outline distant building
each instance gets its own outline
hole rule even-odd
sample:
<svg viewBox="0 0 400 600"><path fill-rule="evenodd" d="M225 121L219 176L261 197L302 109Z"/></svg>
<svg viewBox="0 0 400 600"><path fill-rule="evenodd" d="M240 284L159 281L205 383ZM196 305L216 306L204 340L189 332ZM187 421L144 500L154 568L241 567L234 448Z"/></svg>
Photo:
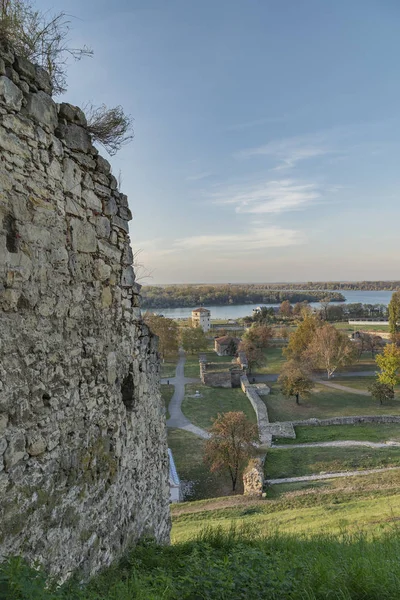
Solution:
<svg viewBox="0 0 400 600"><path fill-rule="evenodd" d="M236 353L239 342L240 344L240 339L235 337L227 336L222 336L214 339L214 349L218 356L226 356L230 355L232 356Z"/></svg>
<svg viewBox="0 0 400 600"><path fill-rule="evenodd" d="M202 307L192 310L192 323L193 327L201 327L204 332L208 332L211 328L210 321L210 311Z"/></svg>
<svg viewBox="0 0 400 600"><path fill-rule="evenodd" d="M179 477L176 468L171 450L168 447L169 463L169 468L170 490L170 502L173 503L177 502L181 502L183 498L182 497L181 485Z"/></svg>

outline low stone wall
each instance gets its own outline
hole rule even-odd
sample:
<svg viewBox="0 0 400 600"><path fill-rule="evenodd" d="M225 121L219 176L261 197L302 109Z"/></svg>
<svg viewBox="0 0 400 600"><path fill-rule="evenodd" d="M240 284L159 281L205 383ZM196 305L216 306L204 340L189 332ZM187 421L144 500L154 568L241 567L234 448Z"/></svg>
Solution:
<svg viewBox="0 0 400 600"><path fill-rule="evenodd" d="M269 430L269 419L266 405L261 399L256 391L249 382L248 377L245 375L241 377L241 387L243 392L244 392L254 408L256 414L261 444L270 447L272 442L272 436Z"/></svg>
<svg viewBox="0 0 400 600"><path fill-rule="evenodd" d="M381 416L358 416L336 417L328 419L319 419L313 418L305 420L291 422L293 426L319 426L340 425L344 425L366 423L400 423L400 416L388 415L383 415ZM280 423L280 425L287 424L289 423Z"/></svg>
<svg viewBox="0 0 400 600"><path fill-rule="evenodd" d="M292 422L276 422L270 424L268 428L270 433L274 437L283 438L296 439L296 434Z"/></svg>
<svg viewBox="0 0 400 600"><path fill-rule="evenodd" d="M263 491L264 477L263 462L261 458L256 458L250 460L248 465L243 474L243 484L244 490L243 495L254 496L262 496Z"/></svg>
<svg viewBox="0 0 400 600"><path fill-rule="evenodd" d="M213 387L231 388L232 386L231 374L229 371L227 372L207 373L206 370L203 374L201 379L203 384Z"/></svg>

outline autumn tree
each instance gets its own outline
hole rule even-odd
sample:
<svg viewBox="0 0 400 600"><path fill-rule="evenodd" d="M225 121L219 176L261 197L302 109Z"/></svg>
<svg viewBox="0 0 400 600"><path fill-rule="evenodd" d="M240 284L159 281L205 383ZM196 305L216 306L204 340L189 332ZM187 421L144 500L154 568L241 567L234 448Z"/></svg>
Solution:
<svg viewBox="0 0 400 600"><path fill-rule="evenodd" d="M384 344L382 337L381 337L377 335L365 334L364 341L364 345L365 351L370 351L371 353L372 358L374 358L376 353L378 352L383 348Z"/></svg>
<svg viewBox="0 0 400 600"><path fill-rule="evenodd" d="M255 324L247 330L243 336L243 340L247 340L251 342L256 346L261 349L267 348L270 340L272 336L272 330L268 325L264 324Z"/></svg>
<svg viewBox="0 0 400 600"><path fill-rule="evenodd" d="M306 350L303 354L303 358L307 360L313 368L326 370L329 380L335 371L339 368L352 363L355 361L355 350L347 336L326 322L323 326L316 329Z"/></svg>
<svg viewBox="0 0 400 600"><path fill-rule="evenodd" d="M330 298L328 297L324 297L326 298L322 298L320 302L320 309L322 317L326 322L328 319L328 309L330 301Z"/></svg>
<svg viewBox="0 0 400 600"><path fill-rule="evenodd" d="M279 308L279 313L284 317L289 319L292 314L292 307L289 300L284 300L281 304Z"/></svg>
<svg viewBox="0 0 400 600"><path fill-rule="evenodd" d="M300 404L300 396L304 398L308 397L314 385L314 383L304 365L303 365L297 361L289 360L284 364L277 382L280 384L282 393L288 397L294 396L296 399L296 404Z"/></svg>
<svg viewBox="0 0 400 600"><path fill-rule="evenodd" d="M393 292L392 297L388 306L389 322L389 329L394 341L395 336L400 332L400 290Z"/></svg>
<svg viewBox="0 0 400 600"><path fill-rule="evenodd" d="M246 356L249 369L250 373L254 368L254 367L259 366L265 362L265 358L263 353L261 349L252 341L247 339L243 339L240 343L238 347L238 352L244 352Z"/></svg>
<svg viewBox="0 0 400 600"><path fill-rule="evenodd" d="M149 328L159 339L159 347L158 349L160 354L163 359L168 355L173 355L177 353L179 347L178 336L179 330L177 322L171 319L148 312L144 314L144 321Z"/></svg>
<svg viewBox="0 0 400 600"><path fill-rule="evenodd" d="M295 331L290 334L288 345L283 351L284 356L288 359L293 359L299 361L301 360L302 355L310 343L317 329L321 326L321 322L317 316L309 314L304 316L304 319L298 325Z"/></svg>
<svg viewBox="0 0 400 600"><path fill-rule="evenodd" d="M235 491L238 477L250 458L254 453L254 444L258 439L258 434L257 427L249 421L243 412L226 412L228 413L218 414L210 429L210 438L206 441L204 459L209 466L211 472L222 471L228 471L232 482L232 491Z"/></svg>
<svg viewBox="0 0 400 600"><path fill-rule="evenodd" d="M208 343L206 335L201 327L188 327L181 330L180 338L181 344L185 352L189 352L193 354L207 349Z"/></svg>
<svg viewBox="0 0 400 600"><path fill-rule="evenodd" d="M391 386L386 384L379 381L375 381L368 387L368 391L371 393L372 397L379 401L381 405L386 401L393 400L394 396L394 390Z"/></svg>
<svg viewBox="0 0 400 600"><path fill-rule="evenodd" d="M394 344L387 344L382 353L376 356L376 362L380 369L377 378L380 383L389 386L392 390L399 383L400 355L400 349Z"/></svg>

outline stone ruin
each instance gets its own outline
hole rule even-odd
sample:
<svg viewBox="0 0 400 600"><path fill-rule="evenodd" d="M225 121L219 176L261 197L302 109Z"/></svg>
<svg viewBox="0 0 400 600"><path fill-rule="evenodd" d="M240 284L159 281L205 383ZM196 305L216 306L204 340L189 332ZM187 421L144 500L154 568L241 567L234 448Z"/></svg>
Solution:
<svg viewBox="0 0 400 600"><path fill-rule="evenodd" d="M263 460L259 458L254 458L249 461L248 465L244 471L243 475L243 479L244 495L256 496L261 497L263 493L264 477Z"/></svg>
<svg viewBox="0 0 400 600"><path fill-rule="evenodd" d="M83 112L72 105L54 103L49 76L44 70L4 49L0 49L0 556L21 554L30 560L39 560L51 573L64 579L77 568L87 577L108 564L144 534L163 542L170 538L168 464L165 418L159 391L159 364L156 341L142 321L139 306L140 286L136 284L127 224L131 217L126 196L119 192L109 164L92 144Z"/></svg>

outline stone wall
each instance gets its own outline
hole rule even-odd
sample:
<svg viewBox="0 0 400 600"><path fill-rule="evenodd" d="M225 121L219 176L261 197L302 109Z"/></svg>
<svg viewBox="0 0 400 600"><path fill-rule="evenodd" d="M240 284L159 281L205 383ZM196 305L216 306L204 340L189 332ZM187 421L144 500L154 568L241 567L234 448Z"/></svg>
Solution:
<svg viewBox="0 0 400 600"><path fill-rule="evenodd" d="M148 534L163 542L169 539L169 489L165 418L159 392L159 364L155 340L140 318L139 292L132 266L132 252L128 235L128 221L131 217L126 196L120 193L108 162L93 148L82 110L67 104L56 105L52 97L48 73L4 49L0 51L0 555L19 554L42 562L51 572L63 578L79 567L86 577L108 564L141 535Z"/></svg>
<svg viewBox="0 0 400 600"><path fill-rule="evenodd" d="M317 426L340 425L367 423L400 423L400 416L386 415L382 415L372 416L369 415L365 416L357 416L337 417L325 419L320 419L314 418L292 422L292 426ZM282 425L287 423L281 423Z"/></svg>
<svg viewBox="0 0 400 600"><path fill-rule="evenodd" d="M266 405L259 396L255 388L252 387L248 380L248 377L245 375L241 377L241 386L242 390L246 395L253 407L257 417L257 421L259 432L260 441L262 446L271 447L272 436L269 430L269 419Z"/></svg>
<svg viewBox="0 0 400 600"><path fill-rule="evenodd" d="M263 492L264 481L264 477L263 460L259 458L255 458L250 460L248 465L244 471L243 476L243 486L244 490L243 494L253 496L262 496Z"/></svg>

